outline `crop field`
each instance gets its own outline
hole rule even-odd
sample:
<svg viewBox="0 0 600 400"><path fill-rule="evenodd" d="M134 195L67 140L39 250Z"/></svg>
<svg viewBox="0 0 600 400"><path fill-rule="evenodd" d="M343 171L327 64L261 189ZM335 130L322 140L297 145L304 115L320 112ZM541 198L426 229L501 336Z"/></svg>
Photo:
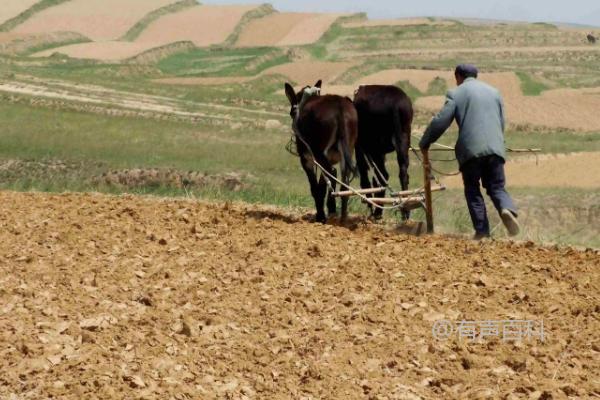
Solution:
<svg viewBox="0 0 600 400"><path fill-rule="evenodd" d="M600 245L600 46L588 44L583 30L552 25L430 18L372 21L361 15L278 12L269 6L217 6L165 0L105 2L42 0L35 2L8 2L0 17L11 21L0 34L0 399L90 398L109 399L325 399L584 399L600 397L598 324ZM512 149L542 149L541 154L509 153L506 165L508 188L518 204L523 231L515 240L507 238L498 216L491 212L492 240L474 242L460 177L436 176L448 189L434 195L435 236L423 235L424 212L416 209L406 225L391 211L380 221L371 220L365 204L352 199L349 223L313 224L314 204L298 158L286 150L293 132L283 82L291 82L297 89L323 78L323 92L351 96L360 84L394 84L406 90L415 105L413 146L454 85L452 70L458 62L476 63L482 79L501 90L507 110L506 146ZM544 321L545 336L506 341L499 337L473 342L456 336L440 341L432 330L437 321ZM459 168L451 152L436 152L433 160L436 170L452 174ZM423 171L418 158L411 154L410 188L423 186ZM388 155L392 188L399 188L397 163ZM452 146L458 134L456 125L439 142Z"/></svg>

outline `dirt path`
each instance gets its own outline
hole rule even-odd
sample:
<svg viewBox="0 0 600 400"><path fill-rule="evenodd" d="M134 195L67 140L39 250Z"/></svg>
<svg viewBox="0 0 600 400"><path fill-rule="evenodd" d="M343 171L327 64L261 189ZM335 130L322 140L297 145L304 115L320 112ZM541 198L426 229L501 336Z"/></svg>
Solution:
<svg viewBox="0 0 600 400"><path fill-rule="evenodd" d="M127 196L22 194L3 191L0 197L0 368L3 372L0 397L25 399L54 398L225 398L431 399L436 398L591 398L600 395L597 373L600 363L598 305L600 301L599 253L539 248L531 244L478 243L440 237L417 238L360 225L355 230L311 224L275 209L235 205L213 205L184 200L164 200ZM523 341L506 341L492 334L477 344L454 336L442 341L432 337L432 327L437 320L459 321L524 320L544 321L545 342L536 337Z"/></svg>

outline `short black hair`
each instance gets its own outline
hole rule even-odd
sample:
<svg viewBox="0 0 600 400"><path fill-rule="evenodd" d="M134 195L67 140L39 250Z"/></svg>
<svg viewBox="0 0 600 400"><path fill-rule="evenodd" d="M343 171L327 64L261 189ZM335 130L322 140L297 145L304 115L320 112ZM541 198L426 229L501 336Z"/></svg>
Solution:
<svg viewBox="0 0 600 400"><path fill-rule="evenodd" d="M474 65L470 64L461 64L456 67L455 72L456 75L461 77L465 79L470 78L477 78L478 76L478 70Z"/></svg>

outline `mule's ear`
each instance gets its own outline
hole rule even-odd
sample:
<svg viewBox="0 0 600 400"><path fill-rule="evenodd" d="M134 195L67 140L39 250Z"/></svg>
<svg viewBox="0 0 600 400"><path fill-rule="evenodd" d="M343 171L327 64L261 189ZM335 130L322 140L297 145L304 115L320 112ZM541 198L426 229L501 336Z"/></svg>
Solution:
<svg viewBox="0 0 600 400"><path fill-rule="evenodd" d="M291 105L295 105L298 103L297 100L296 95L293 88L289 83L285 83L285 92L288 99Z"/></svg>
<svg viewBox="0 0 600 400"><path fill-rule="evenodd" d="M322 85L322 80L318 80L318 81L314 86L320 89L321 89Z"/></svg>

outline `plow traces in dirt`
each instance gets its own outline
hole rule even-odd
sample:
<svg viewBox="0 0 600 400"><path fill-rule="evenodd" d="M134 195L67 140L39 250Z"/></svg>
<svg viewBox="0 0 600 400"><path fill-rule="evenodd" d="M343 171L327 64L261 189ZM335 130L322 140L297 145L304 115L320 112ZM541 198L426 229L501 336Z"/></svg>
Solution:
<svg viewBox="0 0 600 400"><path fill-rule="evenodd" d="M0 192L0 361L2 398L81 398L94 395L103 398L163 398L183 396L194 398L362 398L415 399L472 397L573 397L588 398L600 394L594 377L600 365L598 334L599 253L543 248L530 244L473 242L436 236L419 238L390 232L360 222L349 228L310 224L301 216L272 208L234 204L210 204L187 200L166 200L128 196L27 194ZM507 341L491 335L476 343L454 335L445 340L435 339L431 330L437 320L459 321L521 320L545 321L545 342L536 337L521 341Z"/></svg>

